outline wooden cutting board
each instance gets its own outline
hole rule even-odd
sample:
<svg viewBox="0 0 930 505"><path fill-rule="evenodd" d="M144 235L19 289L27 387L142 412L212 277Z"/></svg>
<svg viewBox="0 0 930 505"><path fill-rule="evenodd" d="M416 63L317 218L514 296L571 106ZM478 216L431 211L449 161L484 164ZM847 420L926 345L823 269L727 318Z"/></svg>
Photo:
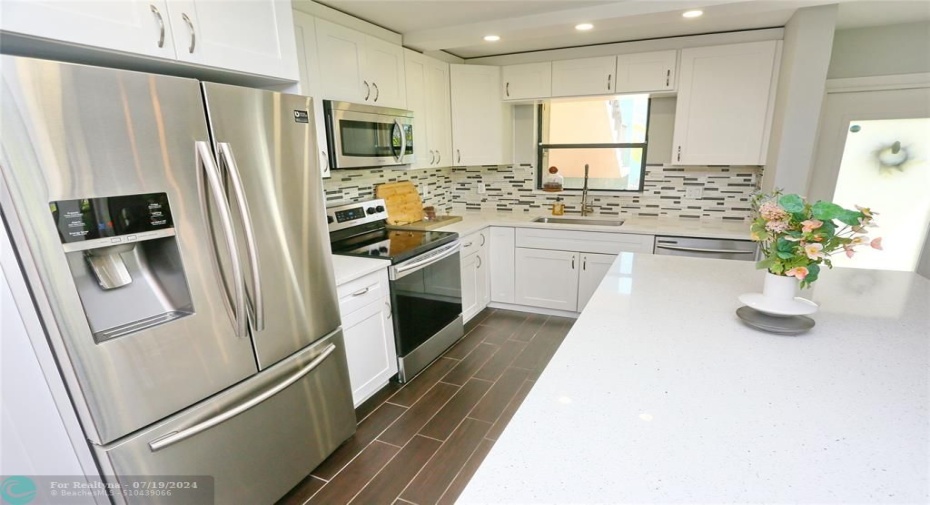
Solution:
<svg viewBox="0 0 930 505"><path fill-rule="evenodd" d="M383 184L376 186L375 197L385 200L388 216L387 223L391 225L402 225L423 220L425 216L423 209L423 204L416 187L411 181L402 181L400 182Z"/></svg>

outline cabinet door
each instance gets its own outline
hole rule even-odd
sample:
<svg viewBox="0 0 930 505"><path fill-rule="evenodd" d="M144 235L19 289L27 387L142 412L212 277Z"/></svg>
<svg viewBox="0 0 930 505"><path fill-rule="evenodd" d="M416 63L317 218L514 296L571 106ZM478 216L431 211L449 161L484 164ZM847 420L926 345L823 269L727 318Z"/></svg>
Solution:
<svg viewBox="0 0 930 505"><path fill-rule="evenodd" d="M513 100L551 97L552 89L552 66L551 62L536 63L506 66L502 67L502 96L504 100Z"/></svg>
<svg viewBox="0 0 930 505"><path fill-rule="evenodd" d="M462 275L461 287L463 314L463 321L467 322L469 320L480 311L478 299L478 254L473 254L462 258L461 269L461 277Z"/></svg>
<svg viewBox="0 0 930 505"><path fill-rule="evenodd" d="M3 1L0 25L3 31L118 51L170 59L176 58L166 0L143 1L137 0L125 0L118 2L84 1Z"/></svg>
<svg viewBox="0 0 930 505"><path fill-rule="evenodd" d="M323 77L322 98L360 103L372 98L372 87L363 76L366 35L321 19L316 19L316 25L320 72Z"/></svg>
<svg viewBox="0 0 930 505"><path fill-rule="evenodd" d="M616 92L623 93L654 91L669 91L675 89L677 50L662 51L621 55L617 57L617 77Z"/></svg>
<svg viewBox="0 0 930 505"><path fill-rule="evenodd" d="M368 102L376 105L402 109L406 108L406 92L404 62L404 51L403 47L367 35L366 39L364 63L364 77L372 87L372 93Z"/></svg>
<svg viewBox="0 0 930 505"><path fill-rule="evenodd" d="M450 86L449 64L432 58L426 58L427 108L428 112L427 135L430 150L434 151L436 157L435 166L449 166L453 165L452 145L451 91Z"/></svg>
<svg viewBox="0 0 930 505"><path fill-rule="evenodd" d="M515 229L508 227L490 227L489 275L490 274L491 301L503 303L514 303L515 287Z"/></svg>
<svg viewBox="0 0 930 505"><path fill-rule="evenodd" d="M682 49L673 143L672 163L684 165L762 165L765 161L767 138L771 116L770 112L774 88L772 84L777 48L776 40L749 43L686 49Z"/></svg>
<svg viewBox="0 0 930 505"><path fill-rule="evenodd" d="M297 50L297 57L300 80L300 94L312 96L316 139L316 150L318 151L320 171L323 178L331 177L327 148L322 103L322 85L317 47L315 21L313 17L298 11L294 11L294 27Z"/></svg>
<svg viewBox="0 0 930 505"><path fill-rule="evenodd" d="M353 402L356 407L382 387L397 371L397 358L389 303L387 299L381 299L342 317L350 382L353 394Z"/></svg>
<svg viewBox="0 0 930 505"><path fill-rule="evenodd" d="M405 58L406 91L407 95L406 108L414 112L414 154L416 161L412 168L427 168L436 164L437 156L431 145L429 124L431 116L429 108L429 100L427 82L428 68L425 56L410 50L404 50Z"/></svg>
<svg viewBox="0 0 930 505"><path fill-rule="evenodd" d="M615 92L616 76L616 56L603 57L556 61L552 62L552 97L566 96L599 95Z"/></svg>
<svg viewBox="0 0 930 505"><path fill-rule="evenodd" d="M459 166L512 163L512 116L511 107L502 103L499 92L500 82L500 67L494 66L464 65L450 65L451 83L454 157L452 164Z"/></svg>
<svg viewBox="0 0 930 505"><path fill-rule="evenodd" d="M570 311L575 311L577 307L579 261L579 253L564 251L516 248L515 303L523 305Z"/></svg>
<svg viewBox="0 0 930 505"><path fill-rule="evenodd" d="M578 301L578 312L582 311L616 259L618 255L610 255L585 253L581 255L581 270L579 276Z"/></svg>
<svg viewBox="0 0 930 505"><path fill-rule="evenodd" d="M479 250L478 254L476 254L477 261L476 270L477 268L476 277L477 307L478 313L490 304L490 267L488 259L489 255L489 247L485 246Z"/></svg>
<svg viewBox="0 0 930 505"><path fill-rule="evenodd" d="M292 13L290 2L278 0L254 0L230 3L207 0L171 0L168 5L178 60L259 75L270 76L295 81L299 79Z"/></svg>

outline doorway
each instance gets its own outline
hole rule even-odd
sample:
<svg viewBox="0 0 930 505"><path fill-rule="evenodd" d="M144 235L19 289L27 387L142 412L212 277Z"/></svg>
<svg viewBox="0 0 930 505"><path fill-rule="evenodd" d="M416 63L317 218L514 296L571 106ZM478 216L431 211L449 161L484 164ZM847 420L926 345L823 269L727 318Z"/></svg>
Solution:
<svg viewBox="0 0 930 505"><path fill-rule="evenodd" d="M889 270L915 271L930 228L930 88L922 88L828 93L824 104L819 139L808 192L809 199L831 201L848 208L858 205L867 206L878 213L875 221L879 226L869 231L870 238L882 237L882 251L859 247L853 259L838 254L830 258L835 266Z"/></svg>

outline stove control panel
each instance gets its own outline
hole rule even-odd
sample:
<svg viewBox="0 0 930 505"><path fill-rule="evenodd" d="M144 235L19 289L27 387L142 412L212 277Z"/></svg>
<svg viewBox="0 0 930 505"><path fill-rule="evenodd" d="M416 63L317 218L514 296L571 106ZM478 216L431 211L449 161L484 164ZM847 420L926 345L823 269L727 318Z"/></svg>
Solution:
<svg viewBox="0 0 930 505"><path fill-rule="evenodd" d="M338 231L360 225L387 219L388 215L386 211L385 202L381 199L341 205L327 208L326 212L328 227L330 232Z"/></svg>

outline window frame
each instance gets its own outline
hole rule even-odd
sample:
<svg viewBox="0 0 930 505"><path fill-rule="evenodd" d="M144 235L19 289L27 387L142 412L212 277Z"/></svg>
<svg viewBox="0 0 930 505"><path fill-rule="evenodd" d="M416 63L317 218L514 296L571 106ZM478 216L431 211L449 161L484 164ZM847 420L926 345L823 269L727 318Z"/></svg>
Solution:
<svg viewBox="0 0 930 505"><path fill-rule="evenodd" d="M647 98L646 123L645 134L643 143L615 143L569 144L545 144L541 142L543 126L543 102L537 105L536 137L537 141L536 172L535 190L543 192L543 153L545 149L614 148L642 148L642 159L641 174L638 189L588 189L589 192L608 193L643 193L647 164L649 132L649 125L651 118L651 105L652 97ZM563 187L563 191L583 191L583 189Z"/></svg>

